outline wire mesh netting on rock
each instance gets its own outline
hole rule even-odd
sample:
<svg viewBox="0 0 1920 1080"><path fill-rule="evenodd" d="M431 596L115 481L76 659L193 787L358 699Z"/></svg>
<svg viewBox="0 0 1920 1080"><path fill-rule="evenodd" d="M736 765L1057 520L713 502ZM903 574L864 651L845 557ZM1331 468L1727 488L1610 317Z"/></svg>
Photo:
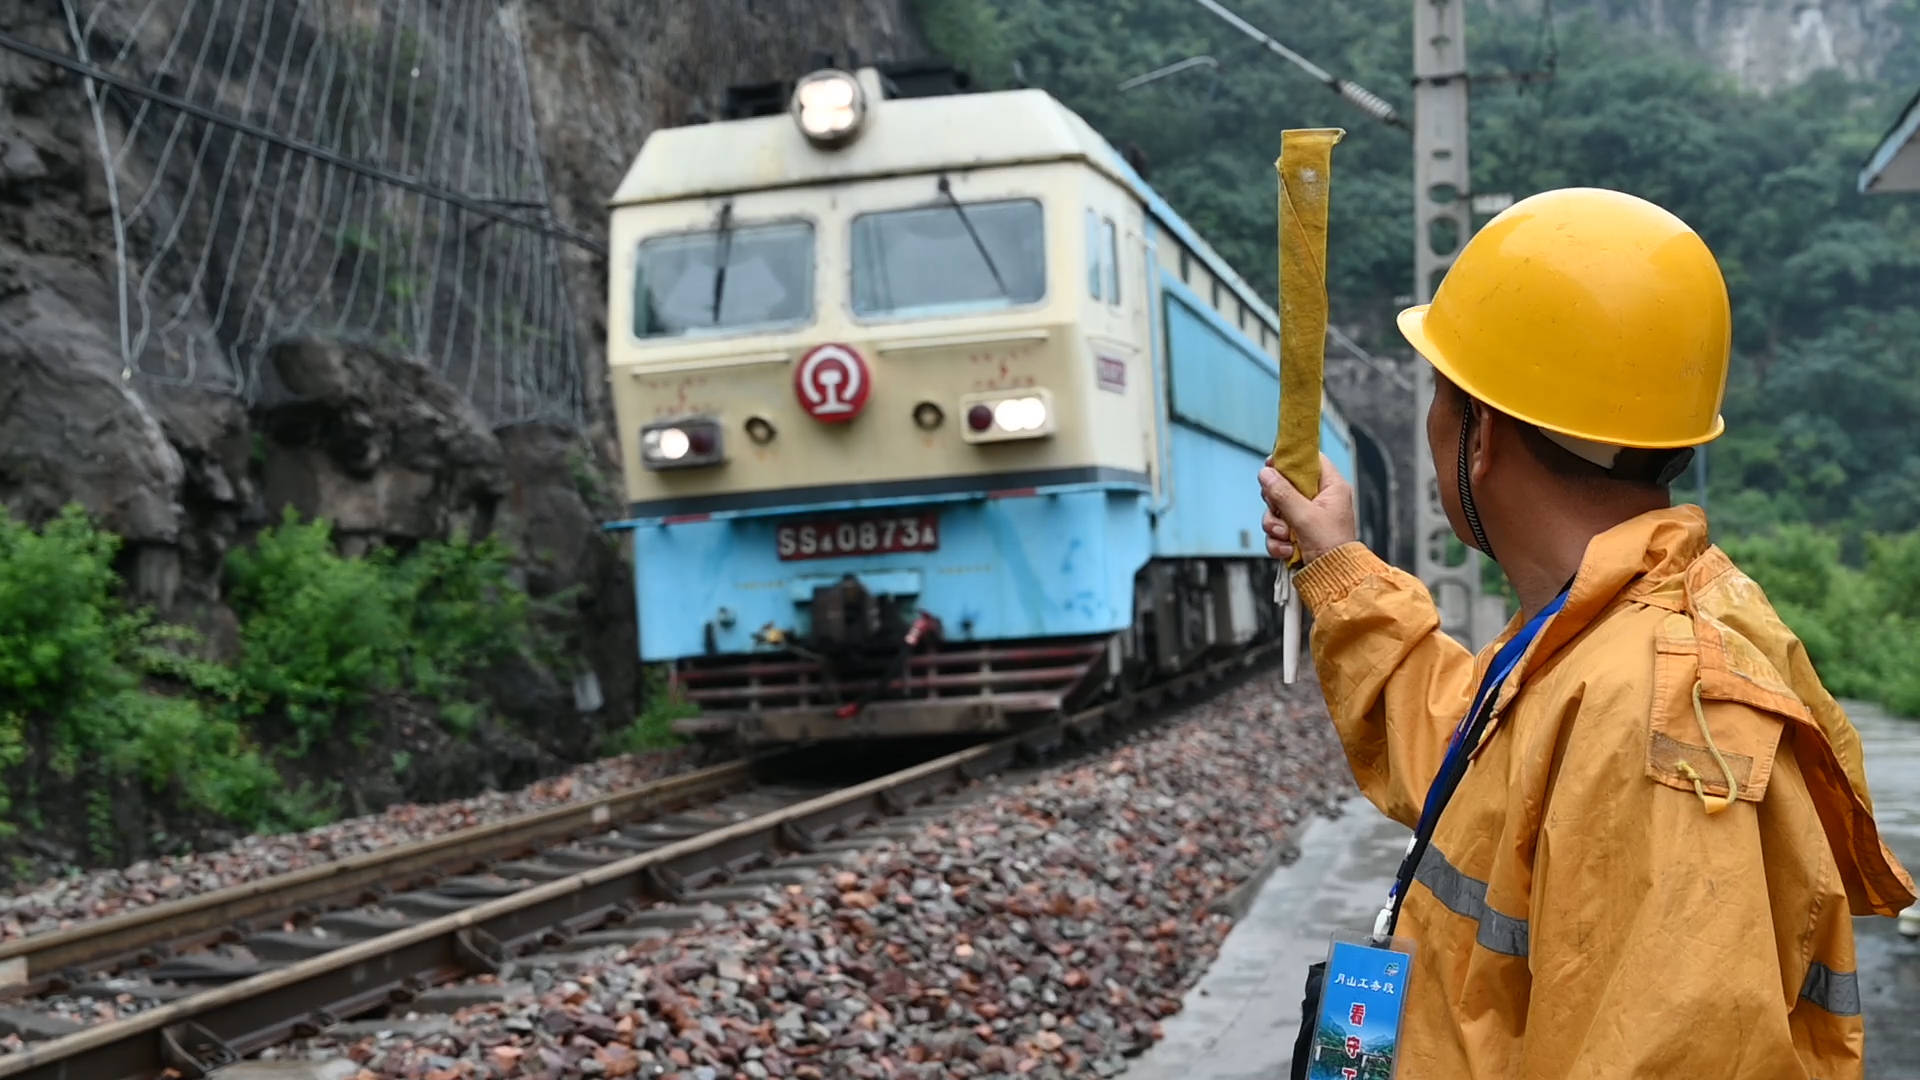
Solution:
<svg viewBox="0 0 1920 1080"><path fill-rule="evenodd" d="M127 369L154 379L232 392L256 401L276 395L276 378L263 360L274 342L304 336L371 344L427 363L497 424L536 419L579 424L584 406L577 328L565 289L560 247L571 234L549 221L547 184L531 111L517 8L480 0L61 0L78 59L215 113L227 122L210 122L153 98L89 80L87 87L114 214L122 316L119 335Z"/></svg>

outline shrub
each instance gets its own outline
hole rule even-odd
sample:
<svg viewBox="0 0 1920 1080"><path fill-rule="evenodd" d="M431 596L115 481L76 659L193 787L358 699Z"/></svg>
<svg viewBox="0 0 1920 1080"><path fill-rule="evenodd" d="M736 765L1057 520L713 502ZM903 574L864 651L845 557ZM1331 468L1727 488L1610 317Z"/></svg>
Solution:
<svg viewBox="0 0 1920 1080"><path fill-rule="evenodd" d="M656 666L646 670L643 677L642 711L629 726L618 733L611 741L611 750L616 753L633 753L671 748L684 744L685 738L672 730L673 721L698 714L698 706L688 701L669 686L665 666Z"/></svg>
<svg viewBox="0 0 1920 1080"><path fill-rule="evenodd" d="M130 690L137 681L124 665L124 658L139 633L139 622L122 611L112 595L118 581L110 565L119 543L112 535L98 532L77 507L70 507L38 532L0 512L0 764L12 765L23 759L28 736L46 736L52 744L49 754L58 770L70 776L93 733L110 722L114 697Z"/></svg>
<svg viewBox="0 0 1920 1080"><path fill-rule="evenodd" d="M289 724L296 754L343 735L351 742L363 741L372 718L367 706L379 694L409 692L442 705L444 724L459 735L472 728L475 708L465 699L476 671L535 642L529 600L513 580L508 550L492 538L475 543L464 537L422 543L404 557L384 547L358 559L339 556L327 521L301 522L290 509L279 526L263 531L252 550L236 550L229 558L232 603L242 620L242 657L237 668L241 707L248 716L281 716Z"/></svg>
<svg viewBox="0 0 1920 1080"><path fill-rule="evenodd" d="M189 807L255 827L299 827L315 819L300 797L284 793L277 773L218 703L234 689L229 673L175 650L192 636L179 628L154 626L145 611L129 610L117 594L119 581L111 566L120 541L94 526L78 507L70 507L37 531L0 510L0 768L21 765L33 750L37 766L62 781L78 781L88 792L93 846L108 849L112 791L132 780L156 793L176 795ZM0 792L0 812L9 804Z"/></svg>
<svg viewBox="0 0 1920 1080"><path fill-rule="evenodd" d="M532 606L524 590L514 581L510 550L492 537L476 543L460 535L447 542L426 542L405 558L391 564L407 623L408 688L445 704L467 691L473 673L522 650L533 648L538 637L531 620Z"/></svg>
<svg viewBox="0 0 1920 1080"><path fill-rule="evenodd" d="M252 550L238 549L229 556L230 602L241 618L241 657L236 667L241 711L250 717L277 712L292 727L295 753L305 753L314 742L332 736L336 716L349 716L350 735L360 735L361 708L375 692L398 686L405 627L394 589L378 559L348 560L336 554L327 522L301 524L290 510L280 528L263 531Z"/></svg>

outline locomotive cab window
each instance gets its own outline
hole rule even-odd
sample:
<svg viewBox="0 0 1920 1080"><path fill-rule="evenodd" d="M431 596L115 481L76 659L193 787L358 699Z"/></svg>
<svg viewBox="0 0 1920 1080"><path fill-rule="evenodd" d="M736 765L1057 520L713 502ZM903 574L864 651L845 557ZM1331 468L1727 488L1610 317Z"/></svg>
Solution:
<svg viewBox="0 0 1920 1080"><path fill-rule="evenodd" d="M1094 210L1089 208L1086 213L1086 254L1090 297L1097 301L1103 298L1103 260L1099 241L1098 218Z"/></svg>
<svg viewBox="0 0 1920 1080"><path fill-rule="evenodd" d="M1103 219L1102 227L1103 247L1107 283L1106 296L1109 303L1117 306L1120 301L1118 268L1119 264L1118 236L1114 222L1110 219Z"/></svg>
<svg viewBox="0 0 1920 1080"><path fill-rule="evenodd" d="M1090 207L1086 213L1086 253L1090 295L1093 300L1105 300L1108 304L1117 306L1120 300L1118 269L1119 254L1116 228L1111 218L1102 218Z"/></svg>
<svg viewBox="0 0 1920 1080"><path fill-rule="evenodd" d="M803 323L811 317L814 303L814 228L809 222L782 222L659 236L643 241L639 246L634 299L634 334L642 338L675 336L703 330L745 330Z"/></svg>
<svg viewBox="0 0 1920 1080"><path fill-rule="evenodd" d="M1042 207L1037 200L1024 199L929 206L864 214L852 220L852 309L859 316L930 315L1018 306L1037 302L1045 296L1046 240Z"/></svg>

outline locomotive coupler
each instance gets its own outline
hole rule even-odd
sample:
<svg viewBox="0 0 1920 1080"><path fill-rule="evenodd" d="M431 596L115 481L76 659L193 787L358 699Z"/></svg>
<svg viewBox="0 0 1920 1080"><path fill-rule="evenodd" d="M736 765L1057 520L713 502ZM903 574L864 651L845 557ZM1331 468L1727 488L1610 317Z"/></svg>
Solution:
<svg viewBox="0 0 1920 1080"><path fill-rule="evenodd" d="M909 658L914 650L923 643L937 643L941 638L942 624L936 616L926 612L919 612L902 638L899 647L886 675L877 682L874 692L836 708L835 715L841 719L849 719L857 715L873 697L886 692L896 680L904 679Z"/></svg>
<svg viewBox="0 0 1920 1080"><path fill-rule="evenodd" d="M881 615L879 599L864 586L855 575L847 574L839 582L814 588L812 598L812 629L808 636L811 644L823 652L858 651L871 644L878 644L881 636Z"/></svg>

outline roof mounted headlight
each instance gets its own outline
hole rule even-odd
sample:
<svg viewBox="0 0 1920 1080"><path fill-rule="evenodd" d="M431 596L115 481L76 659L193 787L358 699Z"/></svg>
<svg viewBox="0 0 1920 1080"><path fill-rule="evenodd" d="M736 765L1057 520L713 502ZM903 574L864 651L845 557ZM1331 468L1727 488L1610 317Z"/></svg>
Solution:
<svg viewBox="0 0 1920 1080"><path fill-rule="evenodd" d="M810 74L799 80L792 95L791 110L803 135L816 146L837 147L851 141L857 134L864 119L866 108L865 93L854 75L843 71L829 69Z"/></svg>

